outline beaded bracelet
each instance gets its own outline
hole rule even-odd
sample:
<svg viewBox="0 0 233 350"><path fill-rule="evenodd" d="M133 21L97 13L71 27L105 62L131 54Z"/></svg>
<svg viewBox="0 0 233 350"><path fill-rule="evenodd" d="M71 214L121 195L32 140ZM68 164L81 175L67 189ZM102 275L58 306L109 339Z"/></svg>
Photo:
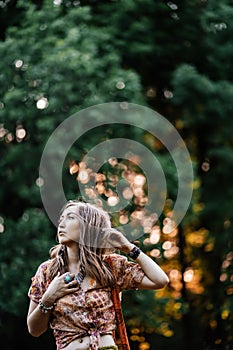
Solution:
<svg viewBox="0 0 233 350"><path fill-rule="evenodd" d="M46 306L43 304L41 298L39 301L39 307L43 313L46 313L50 311L54 308L55 304L54 304L50 306Z"/></svg>
<svg viewBox="0 0 233 350"><path fill-rule="evenodd" d="M134 260L137 259L137 258L140 254L141 253L141 249L139 247L135 246L134 246L132 250L129 252L128 256Z"/></svg>

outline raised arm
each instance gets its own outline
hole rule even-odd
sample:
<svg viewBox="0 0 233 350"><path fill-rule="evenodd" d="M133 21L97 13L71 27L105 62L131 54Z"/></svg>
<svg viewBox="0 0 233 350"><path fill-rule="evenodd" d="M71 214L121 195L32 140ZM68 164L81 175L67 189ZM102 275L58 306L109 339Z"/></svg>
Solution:
<svg viewBox="0 0 233 350"><path fill-rule="evenodd" d="M120 232L116 230L111 231L110 240L112 245L121 251L128 255L134 249L136 253L135 258L135 262L140 265L145 274L141 282L138 286L139 289L159 289L164 287L168 284L169 280L168 276L166 274L157 263L133 244Z"/></svg>
<svg viewBox="0 0 233 350"><path fill-rule="evenodd" d="M159 289L164 287L168 284L169 280L168 276L165 273L155 261L153 260L147 255L144 252L140 251L140 253L136 259L135 261L140 265L145 274L141 282L138 286L139 289ZM128 249L129 250L125 250L126 255L127 254L131 253L129 252L135 247L131 243L131 247L129 244Z"/></svg>

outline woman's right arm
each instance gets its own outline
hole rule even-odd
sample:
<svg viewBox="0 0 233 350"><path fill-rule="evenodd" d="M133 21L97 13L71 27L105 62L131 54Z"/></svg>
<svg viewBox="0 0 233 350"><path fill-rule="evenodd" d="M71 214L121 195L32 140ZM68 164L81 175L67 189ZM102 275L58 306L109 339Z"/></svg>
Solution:
<svg viewBox="0 0 233 350"><path fill-rule="evenodd" d="M41 303L47 308L54 306L57 300L67 294L73 293L79 289L78 282L74 280L67 284L64 281L64 275L58 275L52 281L43 295L41 299ZM46 332L49 326L50 316L52 310L47 310L47 312L44 312L43 308L40 307L39 303L30 300L29 308L27 318L27 324L28 330L31 335L35 337L39 337L41 335ZM70 274L72 278L75 275Z"/></svg>
<svg viewBox="0 0 233 350"><path fill-rule="evenodd" d="M27 321L28 330L31 335L35 337L39 337L42 334L48 329L49 325L49 320L51 312L52 311L48 311L47 313L42 312L38 304L31 300L29 306Z"/></svg>

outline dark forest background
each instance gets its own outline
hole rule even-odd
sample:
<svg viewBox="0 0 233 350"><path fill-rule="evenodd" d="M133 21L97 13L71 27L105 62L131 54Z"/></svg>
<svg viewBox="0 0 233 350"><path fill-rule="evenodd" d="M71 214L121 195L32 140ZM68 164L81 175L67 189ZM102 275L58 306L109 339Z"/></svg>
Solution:
<svg viewBox="0 0 233 350"><path fill-rule="evenodd" d="M232 243L233 221L233 47L233 4L231 0L155 1L151 0L87 1L45 0L38 1L6 0L0 2L0 243L0 342L2 350L12 350L18 347L37 350L44 348L51 350L56 348L50 332L37 339L31 337L26 330L26 318L28 303L27 293L32 275L40 262L47 259L49 248L55 244L56 230L44 211L40 195L39 163L44 147L53 130L64 120L77 111L99 103L126 101L148 107L158 112L173 124L185 142L190 154L194 171L193 194L189 209L177 229L166 232L165 225L169 219L169 207L164 207L163 218L157 222L155 237L146 232L139 242L142 248L163 267L170 279L169 286L161 291L124 292L124 312L132 350L162 349L196 350L233 349L233 273L232 269L233 249ZM85 153L102 138L129 137L129 129L124 125L117 129L98 128L83 137L71 152L72 162L64 162L64 185L70 198L78 195L77 171L69 171L71 166L77 166ZM130 135L137 141L146 145L160 160L167 177L168 198L167 205L175 200L174 185L176 178L164 148L150 133L132 129ZM112 174L120 177L119 170L109 163L103 170L105 179L111 179ZM136 172L132 164L125 164L126 169ZM114 190L111 180L104 182ZM135 201L132 210L136 210L139 203Z"/></svg>

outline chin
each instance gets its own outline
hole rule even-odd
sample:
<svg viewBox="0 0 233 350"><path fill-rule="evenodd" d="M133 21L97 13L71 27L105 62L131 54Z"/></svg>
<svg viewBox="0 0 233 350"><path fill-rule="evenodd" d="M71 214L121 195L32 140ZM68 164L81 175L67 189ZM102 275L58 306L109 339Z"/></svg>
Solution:
<svg viewBox="0 0 233 350"><path fill-rule="evenodd" d="M72 240L67 237L65 239L65 237L61 239L59 239L59 243L66 246L70 246L75 244L79 244L73 240Z"/></svg>
<svg viewBox="0 0 233 350"><path fill-rule="evenodd" d="M66 245L70 240L64 237L60 238L59 239L59 244L61 244Z"/></svg>

